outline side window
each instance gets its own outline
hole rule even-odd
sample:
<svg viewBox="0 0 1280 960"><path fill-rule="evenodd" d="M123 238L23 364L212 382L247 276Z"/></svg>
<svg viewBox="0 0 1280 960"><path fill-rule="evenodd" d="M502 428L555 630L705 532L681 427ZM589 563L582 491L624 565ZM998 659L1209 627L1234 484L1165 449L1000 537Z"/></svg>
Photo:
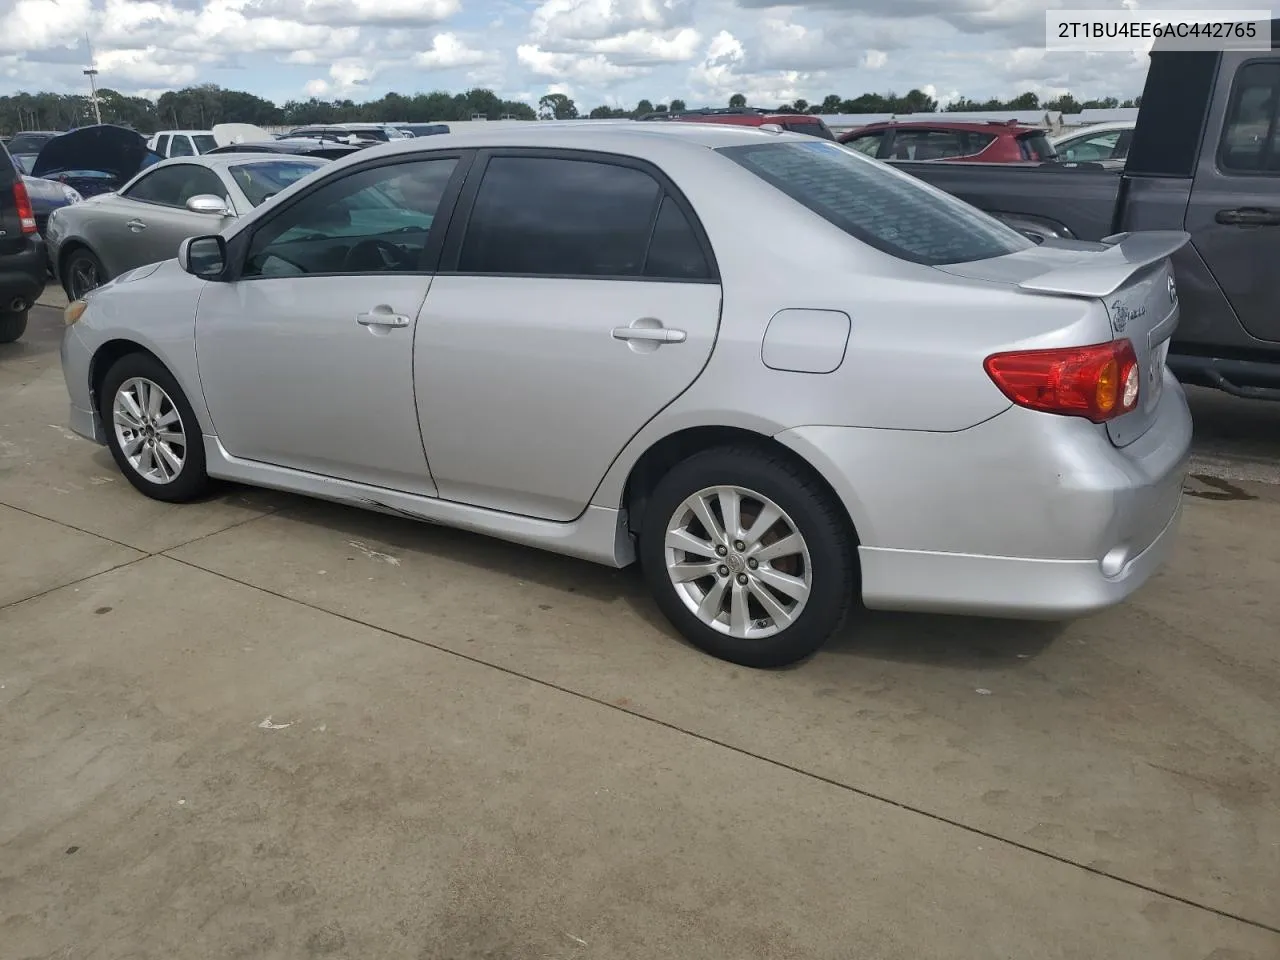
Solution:
<svg viewBox="0 0 1280 960"><path fill-rule="evenodd" d="M172 148L169 156L189 156L195 154L189 138L185 135L174 135L172 139Z"/></svg>
<svg viewBox="0 0 1280 960"><path fill-rule="evenodd" d="M652 234L644 273L645 277L696 280L711 279L711 272L702 248L692 227L677 203L670 195L665 195Z"/></svg>
<svg viewBox="0 0 1280 960"><path fill-rule="evenodd" d="M1113 131L1094 136L1078 139L1066 145L1065 151L1060 151L1064 159L1072 161L1090 162L1111 159L1115 153L1117 144L1120 138L1120 131Z"/></svg>
<svg viewBox="0 0 1280 960"><path fill-rule="evenodd" d="M883 132L877 132L860 136L846 142L845 145L867 156L877 157L883 136Z"/></svg>
<svg viewBox="0 0 1280 960"><path fill-rule="evenodd" d="M457 162L453 157L409 161L360 171L330 181L268 221L253 235L242 277L289 277L313 274L358 274L423 271L422 260L434 219Z"/></svg>
<svg viewBox="0 0 1280 960"><path fill-rule="evenodd" d="M893 158L904 160L931 160L964 156L966 151L964 142L960 133L940 130L900 130L896 133L893 143Z"/></svg>
<svg viewBox="0 0 1280 960"><path fill-rule="evenodd" d="M227 191L219 177L207 168L191 164L177 164L160 168L140 179L125 195L130 199L172 207L184 207L189 198L203 194L210 194L221 198L226 196Z"/></svg>
<svg viewBox="0 0 1280 960"><path fill-rule="evenodd" d="M159 137L156 144L155 152L162 156L168 156L168 150L171 136L166 134Z"/></svg>
<svg viewBox="0 0 1280 960"><path fill-rule="evenodd" d="M1277 140L1277 95L1280 91L1280 60L1246 64L1237 74L1228 109L1220 151L1220 165L1227 171L1257 173L1280 173L1280 144Z"/></svg>
<svg viewBox="0 0 1280 960"><path fill-rule="evenodd" d="M965 156L973 156L979 154L998 139L995 135L970 131L965 134L966 151Z"/></svg>
<svg viewBox="0 0 1280 960"><path fill-rule="evenodd" d="M642 276L660 193L659 184L648 174L630 167L593 161L535 157L495 157L487 164L468 223L457 266L458 272L479 274L619 277Z"/></svg>

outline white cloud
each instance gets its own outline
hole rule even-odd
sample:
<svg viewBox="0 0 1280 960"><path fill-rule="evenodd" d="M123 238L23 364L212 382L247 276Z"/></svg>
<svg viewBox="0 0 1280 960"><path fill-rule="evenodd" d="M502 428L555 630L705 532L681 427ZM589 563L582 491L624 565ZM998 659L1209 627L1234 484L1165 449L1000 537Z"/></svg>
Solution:
<svg viewBox="0 0 1280 960"><path fill-rule="evenodd" d="M476 65L486 62L491 59L490 54L469 47L453 33L442 33L434 36L429 50L418 53L413 59L416 66L429 70L437 70Z"/></svg>

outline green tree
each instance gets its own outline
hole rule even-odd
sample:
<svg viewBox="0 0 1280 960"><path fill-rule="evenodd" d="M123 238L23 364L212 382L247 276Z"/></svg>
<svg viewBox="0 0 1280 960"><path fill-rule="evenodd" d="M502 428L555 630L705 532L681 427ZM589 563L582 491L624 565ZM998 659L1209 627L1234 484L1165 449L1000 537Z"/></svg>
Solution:
<svg viewBox="0 0 1280 960"><path fill-rule="evenodd" d="M647 99L641 99L637 104L634 112L634 116L639 117L654 112L654 107L652 102Z"/></svg>
<svg viewBox="0 0 1280 960"><path fill-rule="evenodd" d="M561 93L550 93L541 97L539 101L539 114L541 118L562 120L573 119L579 116L576 105L572 99Z"/></svg>
<svg viewBox="0 0 1280 960"><path fill-rule="evenodd" d="M741 108L746 106L746 98L744 94L736 93L729 98L728 105L731 108Z"/></svg>
<svg viewBox="0 0 1280 960"><path fill-rule="evenodd" d="M669 109L672 112L679 112L687 110L686 102L682 99L677 98L670 100Z"/></svg>

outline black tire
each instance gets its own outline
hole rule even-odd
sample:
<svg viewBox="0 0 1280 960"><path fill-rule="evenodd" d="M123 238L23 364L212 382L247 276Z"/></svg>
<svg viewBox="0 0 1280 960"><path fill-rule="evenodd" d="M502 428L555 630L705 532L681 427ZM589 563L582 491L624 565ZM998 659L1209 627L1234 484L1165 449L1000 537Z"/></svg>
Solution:
<svg viewBox="0 0 1280 960"><path fill-rule="evenodd" d="M62 271L63 287L68 299L73 301L81 297L89 290L105 283L109 278L101 262L93 252L84 247L78 247L67 257ZM76 281L76 277L91 275L97 278L95 283L83 289L78 288L83 285Z"/></svg>
<svg viewBox="0 0 1280 960"><path fill-rule="evenodd" d="M28 313L24 311L19 313L4 312L0 314L0 343L11 343L17 341L25 332L28 320Z"/></svg>
<svg viewBox="0 0 1280 960"><path fill-rule="evenodd" d="M645 508L639 543L639 557L647 583L659 608L683 636L699 648L719 658L747 667L766 668L785 666L810 656L841 626L853 604L857 587L856 547L844 511L821 482L806 468L785 456L749 446L729 446L702 451L677 464L658 483ZM735 638L704 623L679 594L667 572L665 550L667 526L686 499L701 490L716 486L736 486L765 496L781 509L803 538L808 549L811 581L807 600L794 621L771 636L756 639Z"/></svg>
<svg viewBox="0 0 1280 960"><path fill-rule="evenodd" d="M198 499L208 493L212 484L207 474L202 429L190 404L177 382L165 367L153 356L143 353L132 353L121 358L112 365L104 377L98 403L107 436L107 444L116 463L126 478L137 490L156 500L177 503ZM159 386L170 399L179 416L184 439L182 464L176 475L166 483L150 480L132 465L122 449L113 418L114 403L121 386L136 378L141 378Z"/></svg>

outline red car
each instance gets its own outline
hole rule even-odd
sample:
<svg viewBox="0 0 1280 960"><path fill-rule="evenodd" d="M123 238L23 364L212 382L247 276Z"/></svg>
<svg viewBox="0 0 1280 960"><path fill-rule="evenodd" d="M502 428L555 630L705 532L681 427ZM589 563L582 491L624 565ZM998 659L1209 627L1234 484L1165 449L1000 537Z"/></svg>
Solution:
<svg viewBox="0 0 1280 960"><path fill-rule="evenodd" d="M841 134L838 141L872 157L885 160L938 160L999 163L1031 163L1054 160L1057 156L1044 128L1019 124L1015 121L940 122L934 121L891 121L867 125Z"/></svg>
<svg viewBox="0 0 1280 960"><path fill-rule="evenodd" d="M644 121L683 121L707 123L720 123L750 126L776 125L787 131L805 134L829 140L835 139L831 131L819 116L807 114L771 112L760 108L742 107L738 108L709 108L649 113L637 119Z"/></svg>

